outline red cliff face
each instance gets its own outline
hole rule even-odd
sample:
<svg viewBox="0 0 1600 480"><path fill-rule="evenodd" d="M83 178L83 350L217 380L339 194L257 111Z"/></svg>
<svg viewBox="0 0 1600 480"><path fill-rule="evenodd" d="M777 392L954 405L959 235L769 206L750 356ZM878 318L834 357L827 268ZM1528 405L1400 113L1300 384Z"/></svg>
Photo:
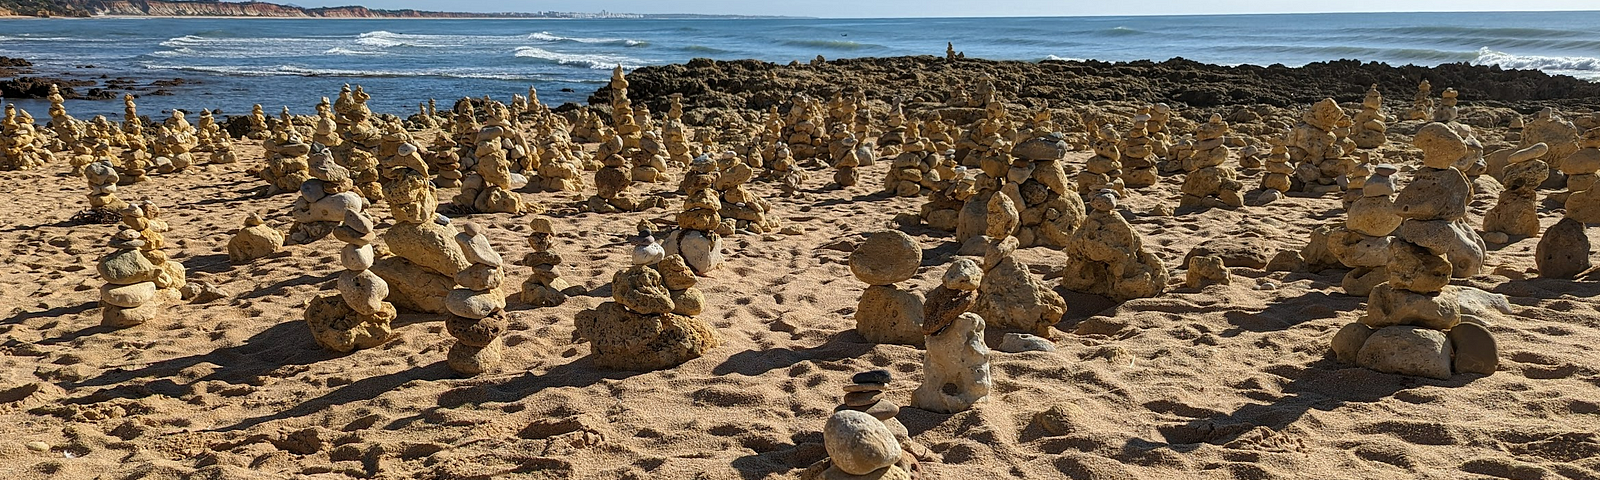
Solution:
<svg viewBox="0 0 1600 480"><path fill-rule="evenodd" d="M431 12L412 10L375 10L360 6L352 6L317 8L306 8L262 2L223 2L212 0L65 0L59 2L63 8L89 12L93 15L152 16L220 16L243 17L311 17L344 18L411 17L487 17L492 15L475 13ZM4 7L0 5L0 15L7 14Z"/></svg>

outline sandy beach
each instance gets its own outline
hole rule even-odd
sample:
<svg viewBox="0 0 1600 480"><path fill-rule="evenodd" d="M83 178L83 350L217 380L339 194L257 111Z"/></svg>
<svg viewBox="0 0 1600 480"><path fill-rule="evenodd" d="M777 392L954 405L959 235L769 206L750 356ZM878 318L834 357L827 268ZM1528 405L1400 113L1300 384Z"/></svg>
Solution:
<svg viewBox="0 0 1600 480"><path fill-rule="evenodd" d="M1270 272L1265 265L1278 251L1303 249L1316 227L1345 221L1339 194L1294 193L1262 206L1176 210L1185 175L1162 175L1154 186L1129 188L1119 210L1172 277L1163 295L1120 302L1059 287L1065 252L1045 245L1018 249L1014 255L1066 301L1067 313L1051 329L1055 351L989 354L993 391L968 411L947 415L911 407L911 393L924 380L923 349L869 342L855 331L857 302L867 285L853 276L847 258L871 233L898 228L923 249L921 267L900 288L925 294L935 287L961 247L951 232L903 221L928 199L883 194L889 161L862 168L857 187L830 185L832 169L813 165L798 197L781 196L777 182L757 180L747 188L767 201L789 232L725 236L726 263L699 282L706 320L721 338L721 346L673 368L641 373L595 366L590 345L574 341L574 317L611 299L613 273L628 266L637 224L674 225L684 197L676 192L684 168L672 166L670 182L634 184L639 196L667 198L665 208L619 213L583 212L578 206L596 191L589 171L583 192L518 192L553 222L562 277L583 292L556 307L535 307L511 298L502 361L492 372L466 377L447 367L444 315L404 311L392 322L393 336L380 346L340 355L319 347L303 319L308 301L336 291L342 243L331 236L243 264L229 263L226 246L249 212L261 212L269 227L287 231L295 193L265 195L266 182L248 173L268 156L258 140L233 139L239 163L199 165L120 188L119 198L157 203L167 223L165 255L223 295L203 303L175 302L154 322L122 329L101 326L101 280L95 265L119 227L76 221L88 189L63 160L33 170L0 172L10 201L0 208L0 313L0 475L16 478L564 478L789 479L828 457L821 430L854 373L885 368L895 376L884 398L902 407L897 418L932 457L917 462L922 478L1600 479L1600 285L1592 273L1573 280L1541 278L1534 259L1538 236L1491 245L1481 273L1450 283L1505 295L1514 311L1489 320L1500 353L1497 372L1436 379L1382 373L1335 360L1328 344L1337 331L1366 314L1368 297L1347 295L1340 284L1349 268ZM730 92L720 80L685 105L690 123L755 118L765 104L789 106L768 90L819 91L845 77L875 91L867 105L881 123L895 94L905 94L907 118L977 119L982 110L945 108L941 69L914 71L928 81L890 84L887 73L852 73L845 60L813 69L790 66L772 88ZM1228 117L1235 135L1251 145L1287 129L1321 96L1336 96L1353 115L1368 84L1384 80L1385 110L1393 117L1408 107L1415 79L1375 75L1322 93L1260 80L1274 101L1237 102L1225 94L1202 106L1176 105L1173 134L1189 134L1214 113ZM1600 126L1589 97L1485 98L1504 77L1461 75L1480 84L1433 84L1462 88L1462 112L1487 150L1512 147L1510 118L1553 105L1582 130ZM997 89L1019 123L1046 96L1066 135L1079 135L1091 111L1123 129L1139 108L1171 98L1065 99L1096 78L1085 74L1048 92L1024 90L1030 71L1005 68ZM493 248L508 261L529 254L529 214L450 215L484 226ZM1369 152L1405 168L1396 176L1404 186L1423 157L1411 139L1426 122L1391 120L1385 144ZM677 81L702 75L660 69L632 74L634 102L660 114ZM1230 284L1187 288L1185 257L1204 245L1232 266ZM1488 174L1475 179L1465 222L1477 227L1505 187ZM1541 231L1563 218L1562 207L1543 190L1538 215ZM388 203L375 203L368 211L382 231L395 225ZM1238 179L1255 199L1264 171L1243 168ZM1081 170L1094 152L1074 148L1060 163ZM518 286L533 270L508 263L506 281ZM411 132L422 147L441 133L434 129ZM718 106L700 100L730 96L750 103ZM729 64L692 65L736 76ZM742 78L761 79L770 65ZM1188 83L1191 90L1227 85ZM991 347L1004 332L990 328Z"/></svg>

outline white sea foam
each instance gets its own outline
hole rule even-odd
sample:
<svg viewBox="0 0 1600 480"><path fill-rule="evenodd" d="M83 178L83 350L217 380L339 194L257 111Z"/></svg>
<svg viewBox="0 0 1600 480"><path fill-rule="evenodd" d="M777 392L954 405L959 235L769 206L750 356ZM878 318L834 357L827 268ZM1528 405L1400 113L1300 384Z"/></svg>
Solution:
<svg viewBox="0 0 1600 480"><path fill-rule="evenodd" d="M641 60L624 56L601 54L578 54L555 52L535 47L522 46L516 49L514 54L516 57L536 59L566 65L580 65L595 69L610 69L621 64L626 69L636 68L646 62Z"/></svg>
<svg viewBox="0 0 1600 480"><path fill-rule="evenodd" d="M528 74L509 71L465 68L455 68L400 70L371 69L367 70L305 67L296 65L243 66L184 65L145 63L143 68L155 70L172 70L211 73L233 76L260 76L343 77L432 77L510 80L538 80L538 75Z"/></svg>
<svg viewBox="0 0 1600 480"><path fill-rule="evenodd" d="M1477 57L1472 63L1476 65L1495 65L1508 69L1534 69L1552 73L1572 75L1577 77L1591 79L1600 78L1600 58L1579 56L1521 56L1492 50L1486 47L1480 49Z"/></svg>
<svg viewBox="0 0 1600 480"><path fill-rule="evenodd" d="M1062 57L1052 54L1046 56L1043 60L1069 61L1083 61L1086 60L1081 58L1067 57Z"/></svg>
<svg viewBox="0 0 1600 480"><path fill-rule="evenodd" d="M636 46L647 45L647 42L629 39L619 38L599 38L577 37L568 37L556 35L546 31L530 34L525 38L547 42L571 42L591 44L615 44L629 46Z"/></svg>

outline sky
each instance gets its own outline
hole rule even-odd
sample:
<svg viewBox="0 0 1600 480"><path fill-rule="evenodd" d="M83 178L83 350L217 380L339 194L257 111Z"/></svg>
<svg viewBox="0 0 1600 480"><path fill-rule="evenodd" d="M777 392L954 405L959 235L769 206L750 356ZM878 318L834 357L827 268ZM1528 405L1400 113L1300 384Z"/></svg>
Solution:
<svg viewBox="0 0 1600 480"><path fill-rule="evenodd" d="M856 18L901 17L1158 15L1273 13L1437 11L1504 11L1593 10L1600 6L1595 0L1435 0L1409 1L1383 0L1288 1L1202 0L1146 0L1133 2L1060 0L1019 0L1003 1L961 0L693 0L675 1L653 0L557 0L535 1L470 0L278 0L306 7L334 6L358 4L373 8L484 12L519 11L551 11L643 13L675 13L800 16Z"/></svg>

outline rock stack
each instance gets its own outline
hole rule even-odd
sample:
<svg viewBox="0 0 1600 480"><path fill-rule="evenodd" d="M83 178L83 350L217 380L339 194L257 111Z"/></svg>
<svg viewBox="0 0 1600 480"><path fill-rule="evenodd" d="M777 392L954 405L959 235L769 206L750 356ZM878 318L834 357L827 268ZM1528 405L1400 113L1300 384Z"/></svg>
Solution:
<svg viewBox="0 0 1600 480"><path fill-rule="evenodd" d="M1431 83L1425 79L1420 82L1411 107L1405 114L1405 120L1427 120L1432 118L1433 114L1433 101L1431 97Z"/></svg>
<svg viewBox="0 0 1600 480"><path fill-rule="evenodd" d="M576 314L574 338L589 342L595 364L605 368L640 371L668 368L698 357L721 343L718 335L708 323L693 316L703 311L704 296L695 288L696 278L680 256L664 254L647 233L635 242L634 265L614 275L612 283L613 300Z"/></svg>
<svg viewBox="0 0 1600 480"><path fill-rule="evenodd" d="M44 137L38 134L32 118L26 111L19 111L14 104L6 104L4 118L0 122L0 171L27 170L43 167L52 157Z"/></svg>
<svg viewBox="0 0 1600 480"><path fill-rule="evenodd" d="M351 211L361 212L367 205L366 200L354 191L348 170L334 162L330 151L324 150L310 157L307 166L310 179L303 181L299 189L299 196L291 207L291 217L294 222L289 231L288 240L293 244L304 244L313 242L333 232Z"/></svg>
<svg viewBox="0 0 1600 480"><path fill-rule="evenodd" d="M1276 137L1268 139L1271 146L1270 153L1265 157L1264 166L1265 170L1261 182L1261 187L1264 192L1262 197L1263 203L1282 198L1292 187L1291 175L1295 172L1295 167L1289 163L1291 159L1283 139Z"/></svg>
<svg viewBox="0 0 1600 480"><path fill-rule="evenodd" d="M1539 234L1541 228L1537 208L1538 189L1550 173L1550 166L1539 158L1547 154L1548 148L1544 143L1538 143L1516 151L1507 156L1508 163L1501 177L1501 182L1504 188L1495 205L1485 213L1482 228L1486 238L1497 232L1503 236L1531 237ZM1497 238L1495 243L1505 243L1510 238Z"/></svg>
<svg viewBox="0 0 1600 480"><path fill-rule="evenodd" d="M518 214L529 211L537 212L543 209L526 202L514 190L528 183L526 177L511 171L511 164L506 146L511 144L510 133L514 128L507 119L508 111L505 106L495 103L487 107L490 112L489 119L477 135L473 174L466 176L454 201L456 207L469 212Z"/></svg>
<svg viewBox="0 0 1600 480"><path fill-rule="evenodd" d="M279 130L270 138L264 141L262 145L267 155L266 164L256 171L257 175L269 184L269 193L273 194L298 191L302 183L311 178L308 170L308 156L311 152L311 145L304 142L298 133L294 132L290 126L280 124Z"/></svg>
<svg viewBox="0 0 1600 480"><path fill-rule="evenodd" d="M1132 119L1132 125L1126 136L1122 139L1119 148L1121 156L1120 161L1124 170L1121 177L1126 186L1138 188L1154 185L1158 179L1155 153L1147 130L1150 118L1149 114L1137 114Z"/></svg>
<svg viewBox="0 0 1600 480"><path fill-rule="evenodd" d="M908 429L896 418L901 408L881 396L893 378L887 370L874 370L854 374L851 385L846 385L843 404L836 408L824 428L824 447L828 457L803 471L798 478L810 480L851 479L859 478L890 479L911 479L919 471L913 452L927 451L910 440Z"/></svg>
<svg viewBox="0 0 1600 480"><path fill-rule="evenodd" d="M1335 183L1337 178L1342 175L1340 159L1347 153L1334 131L1350 122L1349 118L1333 99L1326 98L1314 104L1302 115L1300 123L1290 130L1286 143L1291 160L1298 163L1295 174L1302 191L1317 193L1335 192L1343 188Z"/></svg>
<svg viewBox="0 0 1600 480"><path fill-rule="evenodd" d="M1183 207L1215 206L1220 207L1239 207L1244 204L1240 192L1244 185L1237 180L1237 174L1233 168L1225 165L1231 153L1223 141L1228 131L1228 125L1219 114L1213 114L1207 123L1198 128L1193 154L1183 161L1183 167L1188 173L1181 189L1183 195L1179 203Z"/></svg>
<svg viewBox="0 0 1600 480"><path fill-rule="evenodd" d="M1526 122L1520 133L1518 147L1526 148L1538 143L1545 143L1549 150L1540 158L1552 168L1565 172L1570 168L1565 165L1565 161L1581 149L1585 147L1579 144L1585 142L1584 137L1589 137L1588 132L1583 132L1569 120L1557 113L1554 108L1546 107L1535 114L1531 121ZM1600 166L1600 159L1591 158L1591 164ZM1594 143L1593 139L1587 142ZM1571 183L1569 178L1569 188Z"/></svg>
<svg viewBox="0 0 1600 480"><path fill-rule="evenodd" d="M499 363L502 357L499 339L509 325L505 316L506 296L500 288L505 279L500 255L494 251L480 226L473 223L464 223L461 231L453 239L471 265L459 271L454 277L454 281L461 286L450 291L445 300L445 304L450 314L445 319L447 333L456 339L447 356L447 364L458 373L474 375L489 371Z"/></svg>
<svg viewBox="0 0 1600 480"><path fill-rule="evenodd" d="M862 293L855 315L856 329L869 343L898 344L918 346L922 345L923 300L918 294L898 289L892 284L912 278L921 264L922 250L912 237L896 229L872 234L849 255L848 262L852 273L860 280L870 285Z"/></svg>
<svg viewBox="0 0 1600 480"><path fill-rule="evenodd" d="M978 265L971 260L962 258L953 263L944 275L942 284L929 293L924 308L924 383L913 392L912 405L921 409L942 413L956 413L967 409L987 396L992 385L989 369L988 349L984 342L985 321L981 316L967 311L975 302L975 292L984 278Z"/></svg>
<svg viewBox="0 0 1600 480"><path fill-rule="evenodd" d="M390 293L388 283L368 269L375 263L374 243L377 238L374 221L363 212L351 210L346 212L343 221L332 233L336 238L346 243L340 253L341 264L346 268L335 283L340 294L319 296L310 302L305 313L305 318L317 343L324 348L341 353L378 346L388 339L391 333L390 324L398 315L395 306L385 300Z"/></svg>
<svg viewBox="0 0 1600 480"><path fill-rule="evenodd" d="M1388 274L1386 268L1390 261L1391 239L1389 235L1400 226L1402 219L1396 212L1393 200L1397 187L1392 175L1398 171L1393 165L1381 164L1374 167L1372 175L1367 177L1362 188L1362 197L1350 205L1344 226L1330 229L1326 241L1327 248L1343 265L1352 269L1343 279L1342 286L1346 293L1355 296L1367 296L1377 284L1386 281Z"/></svg>
<svg viewBox="0 0 1600 480"><path fill-rule="evenodd" d="M1087 160L1084 170L1077 174L1077 189L1079 194L1088 194L1106 189L1114 190L1120 195L1124 190L1124 182L1120 177L1122 173L1121 154L1119 149L1120 137L1109 125L1102 125L1096 132L1090 144L1095 154Z"/></svg>
<svg viewBox="0 0 1600 480"><path fill-rule="evenodd" d="M885 178L883 192L902 197L913 197L921 194L924 187L935 188L934 184L941 180L933 167L940 162L939 153L930 151L932 147L931 141L921 137L919 133L913 129L908 135L907 142L900 147L901 152L892 160Z"/></svg>
<svg viewBox="0 0 1600 480"><path fill-rule="evenodd" d="M1567 194L1564 204L1566 216L1580 223L1600 223L1600 180L1600 147L1600 127L1585 131L1578 143L1580 148L1572 155L1560 160L1560 171L1567 176Z"/></svg>
<svg viewBox="0 0 1600 480"><path fill-rule="evenodd" d="M264 220L259 213L251 212L244 221L244 226L232 237L227 245L227 249L230 262L236 264L243 264L273 254L283 247L285 236L279 231L264 224Z"/></svg>
<svg viewBox="0 0 1600 480"><path fill-rule="evenodd" d="M721 170L714 184L714 189L721 192L721 221L725 226L729 221L733 221L733 228L758 233L775 233L782 227L781 221L772 210L772 205L769 201L754 194L748 189L746 184L754 175L754 169L736 155L724 155L729 165ZM791 165L794 172L803 175L799 168Z"/></svg>
<svg viewBox="0 0 1600 480"><path fill-rule="evenodd" d="M112 238L111 246L117 250L101 258L98 264L98 273L108 283L101 288L102 325L115 328L126 328L149 322L166 312L165 305L181 298L180 290L185 286L185 269L181 263L170 261L161 249L164 245L163 233L169 229L165 221L160 219L158 207L152 202L142 201L121 210L123 229Z"/></svg>
<svg viewBox="0 0 1600 480"><path fill-rule="evenodd" d="M789 147L781 142L775 147L774 156L768 164L769 170L768 175L777 180L780 192L785 196L796 196L803 188L803 184L808 178L808 173L799 167Z"/></svg>
<svg viewBox="0 0 1600 480"><path fill-rule="evenodd" d="M619 64L613 71L609 86L611 90L612 98L611 106L612 128L621 140L623 148L638 148L641 135L641 128L637 123L628 93L628 83L622 68Z"/></svg>
<svg viewBox="0 0 1600 480"><path fill-rule="evenodd" d="M1106 296L1120 302L1131 299L1153 297L1165 291L1169 275L1161 260L1143 248L1142 239L1116 209L1118 196L1115 191L1105 190L1092 197L1089 203L1091 209L1084 223L1073 236L1073 241L1065 248L1068 258L1063 270L1061 284L1065 289Z"/></svg>
<svg viewBox="0 0 1600 480"><path fill-rule="evenodd" d="M539 307L548 307L560 305L566 301L567 296L564 292L572 287L567 281L561 278L558 270L563 262L561 256L552 251L554 237L553 224L548 218L536 217L530 221L530 235L528 241L532 251L525 255L521 264L532 268L532 274L523 284L519 299L524 303Z"/></svg>
<svg viewBox="0 0 1600 480"><path fill-rule="evenodd" d="M96 212L118 212L128 207L128 203L122 200L116 196L117 184L119 177L115 169L107 158L87 165L84 171L84 175L91 190L88 196L90 210Z"/></svg>
<svg viewBox="0 0 1600 480"><path fill-rule="evenodd" d="M444 299L456 285L454 276L472 265L453 238L457 233L446 218L437 214L438 201L435 188L430 181L427 167L417 155L399 155L384 160L380 167L383 181L383 195L396 222L381 235L391 254L378 259L371 269L391 286L390 300L398 307L417 312L448 313Z"/></svg>
<svg viewBox="0 0 1600 480"><path fill-rule="evenodd" d="M629 212L640 211L659 205L659 198L639 199L628 192L633 182L628 160L622 156L623 150L627 148L623 137L607 130L605 140L601 142L597 156L601 159L602 167L596 173L594 178L597 194L586 202L586 206L591 211L602 213Z"/></svg>
<svg viewBox="0 0 1600 480"><path fill-rule="evenodd" d="M1363 100L1361 111L1356 114L1353 120L1353 131L1351 137L1357 147L1364 149L1372 149L1382 147L1387 141L1386 133L1388 116L1381 111L1382 105L1382 95L1377 89L1377 85L1373 84L1367 92Z"/></svg>
<svg viewBox="0 0 1600 480"><path fill-rule="evenodd" d="M667 172L667 151L660 136L656 131L647 129L642 132L639 147L626 149L626 157L630 160L631 168L631 176L634 181L653 183L666 183L671 179Z"/></svg>
<svg viewBox="0 0 1600 480"><path fill-rule="evenodd" d="M237 154L232 150L232 143L228 134L216 123L212 112L208 109L203 109L197 126L199 146L196 150L210 153L209 162L213 164L230 164L238 162Z"/></svg>
<svg viewBox="0 0 1600 480"><path fill-rule="evenodd" d="M1019 222L1010 234L1016 237L1021 248L1044 245L1055 247L1065 246L1086 215L1085 207L1080 196L1075 192L1062 166L1069 146L1058 134L1024 139L1009 152L1014 161L996 178L1000 182L999 193L1009 198L1019 215ZM986 230L989 223L986 217L992 197L978 195L971 198L982 200L981 205L970 199L963 207L961 221L965 226L964 231Z"/></svg>
<svg viewBox="0 0 1600 480"><path fill-rule="evenodd" d="M251 113L246 118L246 125L247 125L245 137L254 140L264 140L270 137L272 133L270 128L262 104L253 104Z"/></svg>
<svg viewBox="0 0 1600 480"><path fill-rule="evenodd" d="M1011 234L1020 222L1019 213L1009 197L1005 195L996 195L989 199L985 235L977 238L982 244L982 274L979 282L975 303L971 310L985 321L1001 328L1017 330L1047 338L1052 336L1050 329L1066 311L1065 299L1032 275L1028 265L1016 259L1013 254L1020 242Z"/></svg>
<svg viewBox="0 0 1600 480"><path fill-rule="evenodd" d="M1476 274L1483 263L1483 241L1462 221L1471 198L1471 185L1464 174L1452 165L1468 154L1466 145L1453 129L1439 122L1424 125L1415 136L1415 144L1424 151L1424 166L1417 171L1413 180L1394 200L1395 212L1404 219L1390 245L1386 282L1373 287L1368 300L1368 312L1360 321L1346 326L1337 333L1332 342L1338 360L1384 372L1444 379L1455 373L1493 374L1498 361L1497 344L1484 325L1463 320L1462 287L1448 285L1451 276L1462 277Z"/></svg>
<svg viewBox="0 0 1600 480"><path fill-rule="evenodd" d="M668 255L680 255L696 274L704 275L719 267L724 259L722 252L722 236L716 232L724 223L720 214L722 207L718 192L714 187L717 180L716 165L708 158L703 156L697 158L682 183L686 193L682 210L676 216L679 228L668 235L663 244Z"/></svg>

